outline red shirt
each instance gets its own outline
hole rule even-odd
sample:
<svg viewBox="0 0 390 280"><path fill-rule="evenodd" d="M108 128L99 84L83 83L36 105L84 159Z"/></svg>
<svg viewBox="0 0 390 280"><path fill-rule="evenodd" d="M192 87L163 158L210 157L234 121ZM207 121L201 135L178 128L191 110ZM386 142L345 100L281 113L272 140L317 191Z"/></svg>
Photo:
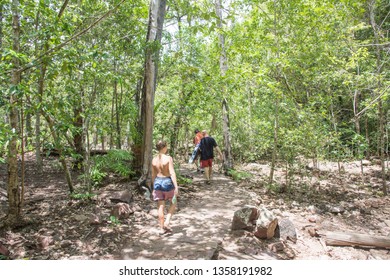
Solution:
<svg viewBox="0 0 390 280"><path fill-rule="evenodd" d="M198 145L203 137L203 136L201 132L198 132L195 137L194 136L193 143L196 145Z"/></svg>

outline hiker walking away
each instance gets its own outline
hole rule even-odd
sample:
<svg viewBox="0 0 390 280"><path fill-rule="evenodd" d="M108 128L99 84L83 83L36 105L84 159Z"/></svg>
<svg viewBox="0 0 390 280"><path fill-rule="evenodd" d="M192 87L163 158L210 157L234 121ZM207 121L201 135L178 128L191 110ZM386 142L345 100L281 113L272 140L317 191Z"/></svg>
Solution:
<svg viewBox="0 0 390 280"><path fill-rule="evenodd" d="M200 153L199 148L200 142L203 137L203 134L197 129L195 129L194 134L195 132L195 136L193 139L194 149L189 161L190 164L193 163L195 164L197 171L198 172L202 172L204 171L199 168L199 164L198 162Z"/></svg>
<svg viewBox="0 0 390 280"><path fill-rule="evenodd" d="M202 133L204 137L201 139L200 144L200 153L201 167L204 168L204 172L206 180L206 184L210 184L210 182L212 175L212 167L214 155L214 149L215 147L220 156L220 159L222 162L223 156L215 140L215 139L208 135L207 131L203 129Z"/></svg>
<svg viewBox="0 0 390 280"><path fill-rule="evenodd" d="M176 207L176 199L178 195L178 186L175 172L172 157L166 155L167 151L167 144L164 140L159 140L156 145L156 149L158 150L159 154L153 158L152 163L152 174L153 196L154 201L157 201L158 207L158 214L159 224L161 231L160 235L171 231L171 228L169 226L172 216L175 211ZM171 201L165 221L164 220L164 209L166 201Z"/></svg>

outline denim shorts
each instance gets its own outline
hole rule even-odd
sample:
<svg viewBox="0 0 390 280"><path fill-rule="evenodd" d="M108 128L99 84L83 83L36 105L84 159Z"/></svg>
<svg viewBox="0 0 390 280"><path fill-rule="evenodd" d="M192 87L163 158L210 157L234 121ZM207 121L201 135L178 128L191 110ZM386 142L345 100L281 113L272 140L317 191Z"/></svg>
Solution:
<svg viewBox="0 0 390 280"><path fill-rule="evenodd" d="M169 192L170 191L174 189L174 185L171 178L169 177L156 177L154 181L154 184L153 189L157 191Z"/></svg>

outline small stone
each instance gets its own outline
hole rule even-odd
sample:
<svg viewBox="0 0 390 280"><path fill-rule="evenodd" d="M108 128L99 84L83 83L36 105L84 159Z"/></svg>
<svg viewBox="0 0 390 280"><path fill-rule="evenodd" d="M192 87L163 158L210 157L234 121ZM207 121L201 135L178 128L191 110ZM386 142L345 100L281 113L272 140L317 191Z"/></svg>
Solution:
<svg viewBox="0 0 390 280"><path fill-rule="evenodd" d="M111 211L110 215L113 216L114 216L118 219L124 219L129 217L133 212L128 203L117 203Z"/></svg>
<svg viewBox="0 0 390 280"><path fill-rule="evenodd" d="M278 252L283 251L285 246L284 245L282 242L278 242L270 244L269 243L268 247L271 251L276 252Z"/></svg>
<svg viewBox="0 0 390 280"><path fill-rule="evenodd" d="M92 225L97 225L101 224L102 220L101 222L101 217L98 215L92 213L91 215L90 213L89 220L89 224Z"/></svg>
<svg viewBox="0 0 390 280"><path fill-rule="evenodd" d="M51 236L39 236L37 239L38 245L37 245L39 249L45 250L51 245L54 243L53 237Z"/></svg>

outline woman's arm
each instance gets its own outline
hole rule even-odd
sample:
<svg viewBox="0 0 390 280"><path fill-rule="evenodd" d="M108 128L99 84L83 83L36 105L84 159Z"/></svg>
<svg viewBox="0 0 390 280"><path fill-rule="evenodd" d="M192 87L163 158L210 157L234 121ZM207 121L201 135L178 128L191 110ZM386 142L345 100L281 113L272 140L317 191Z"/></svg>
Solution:
<svg viewBox="0 0 390 280"><path fill-rule="evenodd" d="M156 169L153 165L152 163L152 175L151 182L152 186L150 187L154 187L154 181L157 175Z"/></svg>

